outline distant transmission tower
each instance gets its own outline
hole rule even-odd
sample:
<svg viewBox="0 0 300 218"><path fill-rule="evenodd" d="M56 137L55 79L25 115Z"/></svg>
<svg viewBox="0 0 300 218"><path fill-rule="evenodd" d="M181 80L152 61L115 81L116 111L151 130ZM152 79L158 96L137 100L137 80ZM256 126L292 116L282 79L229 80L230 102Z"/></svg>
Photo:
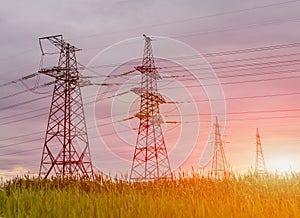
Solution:
<svg viewBox="0 0 300 218"><path fill-rule="evenodd" d="M264 158L261 142L259 132L257 127L256 134L256 153L255 166L255 170L254 174L257 175L265 175L267 174L267 170Z"/></svg>
<svg viewBox="0 0 300 218"><path fill-rule="evenodd" d="M171 176L171 170L161 125L163 122L159 109L159 105L165 103L165 99L158 93L157 84L157 80L161 78L155 66L154 59L152 51L151 38L145 35L143 35L145 39L145 44L142 65L135 68L141 72L141 87L132 89L132 91L140 96L140 110L135 116L140 119L138 134L134 153L130 177L131 180L147 180Z"/></svg>
<svg viewBox="0 0 300 218"><path fill-rule="evenodd" d="M231 173L230 168L229 170L229 165L226 159L222 138L220 131L220 127L218 122L218 118L216 116L215 131L214 149L214 153L212 161L211 176L215 178L221 178L225 176L229 176Z"/></svg>
<svg viewBox="0 0 300 218"><path fill-rule="evenodd" d="M93 177L93 171L90 153L85 119L80 87L80 76L77 67L75 52L80 50L64 41L62 35L56 35L54 36L44 37L39 39L42 53L44 55L42 44L42 40L47 40L52 44L59 49L60 54L58 64L58 66L40 69L39 73L55 78L55 84L52 99L42 156L39 172L39 177L47 178L49 175L61 177Z"/></svg>

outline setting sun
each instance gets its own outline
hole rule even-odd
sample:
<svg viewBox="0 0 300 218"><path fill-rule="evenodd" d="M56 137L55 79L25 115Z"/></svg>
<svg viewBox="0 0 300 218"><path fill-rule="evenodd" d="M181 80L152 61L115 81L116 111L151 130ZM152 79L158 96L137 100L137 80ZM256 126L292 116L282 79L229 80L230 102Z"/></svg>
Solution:
<svg viewBox="0 0 300 218"><path fill-rule="evenodd" d="M288 173L292 172L293 165L291 159L286 157L274 157L276 158L272 158L269 162L269 170L270 172L283 173Z"/></svg>

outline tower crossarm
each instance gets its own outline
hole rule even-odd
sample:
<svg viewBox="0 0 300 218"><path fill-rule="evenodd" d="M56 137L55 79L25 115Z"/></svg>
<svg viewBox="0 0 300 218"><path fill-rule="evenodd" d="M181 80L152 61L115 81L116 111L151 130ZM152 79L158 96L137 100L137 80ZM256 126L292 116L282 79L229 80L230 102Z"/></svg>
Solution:
<svg viewBox="0 0 300 218"><path fill-rule="evenodd" d="M74 52L82 50L78 48L65 42L62 35L51 35L53 36L48 36L39 38L40 50L41 48L42 55L46 54L46 53L43 48L42 41L47 40L51 43L56 47L61 50L61 51L67 49L71 51L69 52Z"/></svg>
<svg viewBox="0 0 300 218"><path fill-rule="evenodd" d="M162 104L166 103L166 101L161 94L153 90L149 90L147 91L146 89L140 88L132 88L131 91L140 96L146 99L148 99L159 103Z"/></svg>
<svg viewBox="0 0 300 218"><path fill-rule="evenodd" d="M134 115L134 116L140 119L140 120L149 119L149 123L155 125L160 125L164 123L165 123L161 115L159 114L150 115L146 113L139 112Z"/></svg>
<svg viewBox="0 0 300 218"><path fill-rule="evenodd" d="M160 79L161 79L161 77L159 73L157 72L157 68L155 67L142 66L139 66L135 67L135 69L143 74L143 73L147 73L149 77L153 77L152 78L157 80Z"/></svg>
<svg viewBox="0 0 300 218"><path fill-rule="evenodd" d="M53 77L57 79L61 79L64 80L66 75L66 71L71 71L75 70L71 68L59 67L53 67L49 68L44 68L38 71L39 73L47 75L51 77ZM76 74L74 75L70 74L69 76L68 74L70 80L79 80L79 76Z"/></svg>

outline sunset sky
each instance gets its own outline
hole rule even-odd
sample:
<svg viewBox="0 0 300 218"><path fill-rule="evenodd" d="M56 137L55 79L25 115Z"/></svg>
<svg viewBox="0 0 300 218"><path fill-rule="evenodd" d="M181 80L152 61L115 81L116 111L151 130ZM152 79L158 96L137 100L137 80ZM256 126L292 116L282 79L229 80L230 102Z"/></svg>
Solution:
<svg viewBox="0 0 300 218"><path fill-rule="evenodd" d="M139 107L138 97L133 93L107 98L139 86L140 74L136 72L117 78L106 78L107 75L119 75L130 70L141 63L144 43L142 33L153 37L153 50L162 79L157 85L167 101L175 103L161 106L162 116L167 123L163 125L172 168L197 169L204 167L209 170L209 147L213 142L209 136L215 117L212 111L217 111L224 134L225 148L227 159L235 172L243 173L254 168L256 128L259 128L267 168L272 172L300 171L300 102L299 75L300 63L300 41L299 18L300 1L269 0L237 1L231 0L199 1L195 0L181 1L139 1L135 0L113 1L106 0L96 1L33 1L21 1L11 0L2 4L0 10L1 44L0 59L1 68L0 99L0 177L9 177L28 172L34 175L38 173L49 111L53 86L37 89L35 94L27 90L36 84L35 78L22 82L12 83L5 86L1 85L38 71L40 67L41 53L38 42L39 37L59 34L63 34L65 40L83 50L76 54L82 75L98 76L93 81L122 84L111 86L97 86L81 88L87 116L87 124L93 163L101 172L125 174L129 169L134 147L138 125L137 118L126 120L135 114ZM56 55L44 56L43 67L49 67L50 59L56 60ZM41 76L39 84L51 81L49 77ZM83 66L88 66L90 70L82 70ZM92 128L96 123L99 128Z"/></svg>

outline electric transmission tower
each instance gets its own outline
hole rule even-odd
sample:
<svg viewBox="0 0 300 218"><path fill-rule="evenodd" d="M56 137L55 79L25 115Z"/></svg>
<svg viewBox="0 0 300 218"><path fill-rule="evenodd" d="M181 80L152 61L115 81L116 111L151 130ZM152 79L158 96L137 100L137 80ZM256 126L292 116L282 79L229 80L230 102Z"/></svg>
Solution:
<svg viewBox="0 0 300 218"><path fill-rule="evenodd" d="M158 93L157 80L161 78L156 68L152 51L151 38L143 34L145 40L145 44L142 65L135 68L137 70L141 73L141 88L133 88L132 91L140 96L140 110L135 116L140 119L138 132L132 164L130 176L130 180L146 180L167 177L171 175L171 170L161 125L163 122L159 109L159 105L166 102L164 98Z"/></svg>
<svg viewBox="0 0 300 218"><path fill-rule="evenodd" d="M254 174L257 175L265 175L267 174L267 170L265 162L263 153L262 146L258 129L257 127L256 132L256 153L255 166L255 170Z"/></svg>
<svg viewBox="0 0 300 218"><path fill-rule="evenodd" d="M78 71L75 53L80 50L72 45L64 41L62 35L57 35L53 36L45 37L39 39L42 55L45 54L43 50L42 41L47 40L58 49L60 53L59 58L58 65L54 67L41 69L39 73L55 78L55 82L45 139L39 172L39 177L47 178L50 175L60 177L74 177L78 178L87 177L91 178L93 175L93 171L89 147L86 125L83 106L80 85L81 79Z"/></svg>
<svg viewBox="0 0 300 218"><path fill-rule="evenodd" d="M221 177L229 176L231 173L229 166L229 164L226 159L223 143L220 131L220 127L218 122L218 118L216 116L215 128L215 132L214 149L214 153L212 161L212 166L211 171L210 173L213 178L223 178Z"/></svg>

